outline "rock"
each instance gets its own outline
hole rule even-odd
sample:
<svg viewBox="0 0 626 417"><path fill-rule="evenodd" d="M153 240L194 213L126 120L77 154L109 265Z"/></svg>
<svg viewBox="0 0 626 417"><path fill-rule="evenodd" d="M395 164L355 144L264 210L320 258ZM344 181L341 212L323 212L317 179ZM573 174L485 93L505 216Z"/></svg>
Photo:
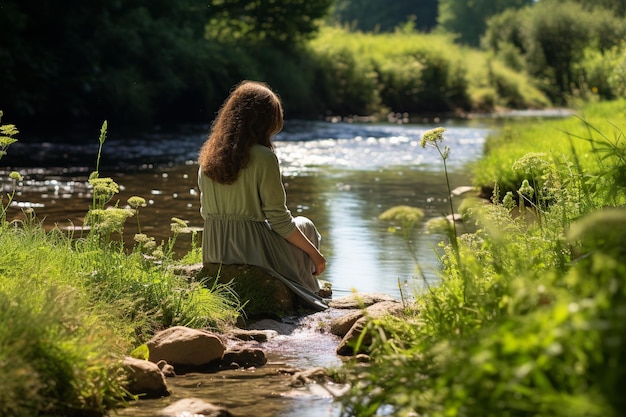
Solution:
<svg viewBox="0 0 626 417"><path fill-rule="evenodd" d="M162 331L156 334L147 344L150 353L149 360L153 362L157 362L163 360L170 364L188 367L198 367L208 364L213 361L221 359L226 348L221 339L215 334L208 331L188 328L180 326L175 326Z"/></svg>
<svg viewBox="0 0 626 417"><path fill-rule="evenodd" d="M335 335L341 337L345 336L352 327L357 320L361 318L364 314L363 310L356 310L343 315L332 319L330 323L330 333Z"/></svg>
<svg viewBox="0 0 626 417"><path fill-rule="evenodd" d="M356 344L367 323L367 317L362 317L355 322L355 323L341 341L336 350L338 355L343 356L351 356L357 353L363 352L365 347L369 346L371 343L371 337L368 333L364 336L358 349L356 351Z"/></svg>
<svg viewBox="0 0 626 417"><path fill-rule="evenodd" d="M261 343L267 342L272 338L279 334L274 330L247 330L236 328L229 331L226 336L235 338L244 341L255 341Z"/></svg>
<svg viewBox="0 0 626 417"><path fill-rule="evenodd" d="M395 299L388 295L380 293L355 293L348 296L333 300L329 302L329 307L337 309L355 309L364 308L382 301L394 301Z"/></svg>
<svg viewBox="0 0 626 417"><path fill-rule="evenodd" d="M396 300L390 301L383 301L372 305L365 310L366 311L365 315L369 317L374 319L382 317L387 314L396 315L396 316L402 313L403 309L403 304Z"/></svg>
<svg viewBox="0 0 626 417"><path fill-rule="evenodd" d="M343 356L347 356L364 352L371 343L371 335L365 334L362 339L358 350L355 353L356 344L367 324L369 320L379 318L388 314L395 315L400 315L403 309L403 305L395 299L390 301L383 301L372 305L364 310L363 316L357 319L349 330L344 336L337 348L337 354Z"/></svg>
<svg viewBox="0 0 626 417"><path fill-rule="evenodd" d="M291 314L295 311L297 303L297 296L281 281L260 268L252 265L235 265L205 264L196 279L208 279L211 284L217 278L218 282L231 285L242 303L246 303L243 308L247 318L280 317Z"/></svg>
<svg viewBox="0 0 626 417"><path fill-rule="evenodd" d="M451 194L454 196L459 196L468 193L472 192L476 192L476 188L472 186L459 186L452 190Z"/></svg>
<svg viewBox="0 0 626 417"><path fill-rule="evenodd" d="M165 376L156 364L152 362L140 359L129 357L124 357L123 364L127 372L128 383L124 386L131 394L138 395L149 398L161 397L170 395L170 393L165 380Z"/></svg>
<svg viewBox="0 0 626 417"><path fill-rule="evenodd" d="M228 350L223 356L222 363L228 366L234 363L241 367L246 367L244 368L262 366L267 363L267 359L263 350L251 348L239 348L237 349Z"/></svg>
<svg viewBox="0 0 626 417"><path fill-rule="evenodd" d="M174 377L176 376L173 365L168 364L165 360L161 360L156 363L159 368L166 378L167 377Z"/></svg>
<svg viewBox="0 0 626 417"><path fill-rule="evenodd" d="M234 417L226 408L214 405L197 398L187 398L178 401L162 410L158 415L162 417L189 417L193 416L214 417Z"/></svg>

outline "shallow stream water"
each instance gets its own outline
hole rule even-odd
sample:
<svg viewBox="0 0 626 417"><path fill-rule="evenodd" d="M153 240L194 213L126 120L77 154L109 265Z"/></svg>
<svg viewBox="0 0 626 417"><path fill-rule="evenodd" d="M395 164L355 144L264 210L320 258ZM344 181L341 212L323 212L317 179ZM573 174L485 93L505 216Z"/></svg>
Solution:
<svg viewBox="0 0 626 417"><path fill-rule="evenodd" d="M422 134L433 127L446 126L445 144L451 148L448 164L452 188L470 185L467 164L479 159L488 130L488 125L446 122L418 125L300 122L288 122L275 141L276 151L281 162L289 207L294 215L305 215L313 220L323 236L322 249L329 265L322 278L332 282L334 298L357 292L380 292L399 298L420 290L424 280L417 275L415 262L400 234L391 232L377 217L388 208L398 205L421 207L427 216L412 238L417 259L429 284L437 282L437 244L445 237L426 233L425 223L428 219L449 214L449 197L441 158L435 149L419 145ZM340 416L340 407L333 399L332 391L342 387L312 387L291 389L277 370L282 367L312 368L340 366L341 362L334 353L339 339L310 324L327 321L324 312L310 317L292 333L280 336L263 346L269 357L269 364L259 369L226 371L215 374L191 374L167 380L174 394L165 399L140 401L120 413L127 416L150 416L177 399L193 396L224 405L240 416L279 417ZM138 134L117 134L112 125L102 151L100 177L110 176L120 185L119 202L122 207L130 196L145 197L149 204L139 212L141 231L161 242L170 236L170 218L177 217L185 220L194 228L201 229L196 158L209 126L202 125ZM7 217L17 219L24 218L23 210L32 208L46 227L75 228L78 235L91 201L91 191L86 183L89 173L95 169L99 131L95 130L92 135L68 140L50 137L22 138L10 148L0 167L0 186L5 194L12 192L12 183L6 179L11 169L21 172L24 178L18 186ZM177 241L176 250L180 256L191 248L190 235L182 235ZM126 225L124 239L130 242L137 229L136 218L131 218Z"/></svg>

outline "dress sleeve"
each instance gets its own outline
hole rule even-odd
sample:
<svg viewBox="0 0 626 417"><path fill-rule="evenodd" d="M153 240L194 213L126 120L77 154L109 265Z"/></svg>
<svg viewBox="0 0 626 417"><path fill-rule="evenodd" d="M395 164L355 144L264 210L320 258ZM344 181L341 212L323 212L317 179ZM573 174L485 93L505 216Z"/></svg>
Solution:
<svg viewBox="0 0 626 417"><path fill-rule="evenodd" d="M266 154L259 165L258 186L259 197L261 202L261 208L272 229L278 234L283 237L290 235L296 228L294 220L286 205L286 195L281 176L278 160L275 154L272 152Z"/></svg>

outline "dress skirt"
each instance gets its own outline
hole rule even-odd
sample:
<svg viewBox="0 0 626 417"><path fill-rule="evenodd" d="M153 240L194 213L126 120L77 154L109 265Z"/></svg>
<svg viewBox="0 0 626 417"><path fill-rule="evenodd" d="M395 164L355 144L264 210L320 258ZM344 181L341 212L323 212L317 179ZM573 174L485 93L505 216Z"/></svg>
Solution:
<svg viewBox="0 0 626 417"><path fill-rule="evenodd" d="M259 267L283 282L312 307L321 310L328 308L326 304L318 294L320 287L317 278L313 275L314 265L306 253L290 243L271 229L268 223L255 220L235 215L210 215L205 218L203 236L203 263L240 264L253 265ZM313 244L319 248L320 236L312 221L305 217L299 216L294 218L296 225Z"/></svg>

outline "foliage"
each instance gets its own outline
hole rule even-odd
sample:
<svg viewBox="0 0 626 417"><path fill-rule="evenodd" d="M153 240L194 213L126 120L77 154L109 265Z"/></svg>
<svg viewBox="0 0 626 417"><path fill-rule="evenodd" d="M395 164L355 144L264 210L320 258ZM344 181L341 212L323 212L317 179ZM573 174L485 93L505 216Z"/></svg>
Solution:
<svg viewBox="0 0 626 417"><path fill-rule="evenodd" d="M626 100L585 105L579 112L579 116L563 119L547 120L542 122L522 120L506 122L499 132L488 137L485 146L485 156L472 167L475 186L487 188L498 188L497 198L502 198L508 191L515 192L521 186L524 173L512 169L515 162L527 154L545 148L546 144L551 144L545 157L547 161L556 166L562 176L569 177L568 182L580 183L586 190L590 198L604 199L611 195L616 197L620 195L619 188L625 182L618 170L623 162L624 136L621 127L626 121ZM585 173L581 178L574 175L574 168ZM613 122L606 121L606 113L614 116Z"/></svg>
<svg viewBox="0 0 626 417"><path fill-rule="evenodd" d="M485 55L457 46L448 36L419 34L414 32L401 32L381 34L350 33L337 28L325 28L316 39L310 42L314 62L320 65L316 83L318 87L312 97L313 102L325 104L318 110L341 115L355 115L384 114L388 111L416 113L448 112L463 110L492 110L493 106L508 103L518 106L544 106L549 102L523 76L499 71L497 76L490 76L490 68L497 67L496 59L489 64ZM486 104L476 92L476 88L491 89L493 100ZM511 85L508 89L498 86Z"/></svg>
<svg viewBox="0 0 626 417"><path fill-rule="evenodd" d="M281 49L291 47L311 37L317 32L320 19L326 16L332 3L331 0L306 1L300 0L260 1L240 0L217 0L211 6L211 18L208 22L207 27L211 38L222 39L227 39L233 36L249 40L255 43L263 43L277 46Z"/></svg>
<svg viewBox="0 0 626 417"><path fill-rule="evenodd" d="M620 74L620 61L609 56L623 55L623 42L626 37L626 27L623 16L601 7L587 8L585 2L547 0L536 3L532 6L517 10L510 9L489 19L486 32L482 40L482 45L499 56L513 68L520 70L524 69L541 83L541 88L554 102L566 102L571 95L584 96L590 92L604 98L620 97L616 92L624 90L623 81L612 74ZM603 66L597 65L591 66L584 57L595 56L603 61ZM613 77L611 85L606 82Z"/></svg>
<svg viewBox="0 0 626 417"><path fill-rule="evenodd" d="M332 15L341 25L349 25L351 29L367 32L391 32L409 20L418 31L428 32L436 26L438 1L434 0L415 2L410 0L389 2L382 0L368 0L364 1L344 0L336 0Z"/></svg>
<svg viewBox="0 0 626 417"><path fill-rule="evenodd" d="M615 172L625 172L624 142L612 142L587 120L587 134L579 137L581 141L594 144L588 166L573 162L565 169L548 158L549 152L559 141L569 145L568 137L536 144L535 152L523 155L511 166L525 178L514 199L511 191L502 199L494 197L492 204L469 207L468 214L478 226L477 231L459 236L457 245L445 245L442 261L441 283L415 295L415 305L400 318L389 317L370 321L366 330L372 337L370 366L350 366L351 377L359 381L343 399L347 414L363 416L384 414L446 416L455 415L512 416L619 416L625 407L623 396L616 387L626 379L624 356L624 319L626 267L623 262L626 246L622 231L626 220L626 186L598 179L615 177ZM590 112L613 110L613 115L623 117L622 107L593 106ZM444 138L433 133L432 137L437 143ZM587 177L594 178L592 188L586 181Z"/></svg>
<svg viewBox="0 0 626 417"><path fill-rule="evenodd" d="M483 34L485 30L485 21L490 17L509 9L518 9L524 6L532 4L534 0L477 0L470 2L462 0L440 0L438 22L440 29L444 30L450 33L457 34L461 43L478 46L480 38Z"/></svg>
<svg viewBox="0 0 626 417"><path fill-rule="evenodd" d="M81 416L86 415L105 415L110 409L121 406L126 396L120 359L136 346L141 345L158 330L171 325L218 329L235 322L240 310L237 298L226 285L205 286L203 282L190 283L187 277L176 275L173 268L172 247L177 236L188 231L184 220L173 218L173 238L165 245L158 246L145 234L136 239L136 245L127 253L121 240L111 238L112 232L121 234L126 217L139 214L137 210L146 202L139 196L130 197L128 209L108 206L118 190L111 178L100 178L97 168L89 178L94 190L93 205L86 216L92 227L85 236L75 236L56 229L47 232L32 210L24 211L24 219L8 222L4 215L4 199L2 203L3 215L0 219L0 355L0 371L6 380L0 393L0 414L4 416L43 415ZM3 125L0 130L12 139L17 130L13 125ZM100 151L106 136L106 122L100 134Z"/></svg>
<svg viewBox="0 0 626 417"><path fill-rule="evenodd" d="M48 0L21 1L8 0L2 2L0 48L0 96L4 102L2 106L17 118L33 118L40 121L93 122L94 114L118 122L138 124L157 120L161 123L177 120L206 121L218 107L232 85L252 75L245 65L245 54L230 49L232 44L244 40L248 50L258 47L258 42L280 49L297 44L314 34L319 20L328 11L330 0L310 2L298 0L257 1L245 0L228 0L205 2L194 0L159 1L134 0L119 2L96 0L88 2L69 0L61 4ZM222 33L222 28L229 28L230 32ZM282 64L278 62L272 66L276 68Z"/></svg>

